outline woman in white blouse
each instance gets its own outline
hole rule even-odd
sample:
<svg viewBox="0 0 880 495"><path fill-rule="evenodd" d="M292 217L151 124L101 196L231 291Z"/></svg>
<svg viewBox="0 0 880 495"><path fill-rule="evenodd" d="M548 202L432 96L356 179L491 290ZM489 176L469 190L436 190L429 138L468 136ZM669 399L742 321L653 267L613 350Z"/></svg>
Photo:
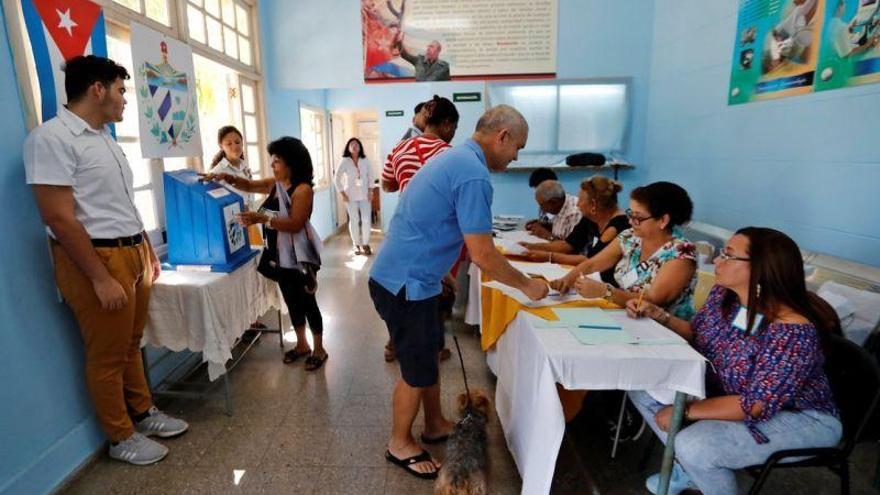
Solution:
<svg viewBox="0 0 880 495"><path fill-rule="evenodd" d="M241 133L234 125L222 126L218 131L218 144L220 149L214 157L208 173L213 175L228 174L250 180L252 179L252 173L244 158L243 149L243 138ZM254 204L254 195L237 189L231 186L227 186L243 198L248 209L252 211Z"/></svg>
<svg viewBox="0 0 880 495"><path fill-rule="evenodd" d="M337 168L335 176L335 186L341 194L346 205L349 217L349 229L356 254L372 255L369 243L370 239L372 215L371 204L373 191L371 187L374 179L370 162L365 156L362 144L357 138L351 138L347 143L343 155L343 159Z"/></svg>

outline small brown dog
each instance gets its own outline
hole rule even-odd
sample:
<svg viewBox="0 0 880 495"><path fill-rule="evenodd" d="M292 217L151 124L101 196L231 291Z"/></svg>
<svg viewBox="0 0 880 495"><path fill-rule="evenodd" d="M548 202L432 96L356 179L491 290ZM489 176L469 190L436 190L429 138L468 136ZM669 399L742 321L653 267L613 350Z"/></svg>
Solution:
<svg viewBox="0 0 880 495"><path fill-rule="evenodd" d="M470 394L470 402L466 394L461 394L458 398L459 419L448 439L445 458L434 487L434 495L487 495L488 451L486 426L491 415L491 403L486 393L481 390L472 390Z"/></svg>

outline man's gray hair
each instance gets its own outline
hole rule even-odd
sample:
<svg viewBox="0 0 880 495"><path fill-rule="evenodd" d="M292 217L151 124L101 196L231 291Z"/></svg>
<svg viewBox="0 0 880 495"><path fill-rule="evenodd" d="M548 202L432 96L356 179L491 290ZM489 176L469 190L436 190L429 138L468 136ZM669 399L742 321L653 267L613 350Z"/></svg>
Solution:
<svg viewBox="0 0 880 495"><path fill-rule="evenodd" d="M528 133L528 124L522 114L513 107L508 105L501 104L491 108L484 113L479 120L476 127L476 131L482 133L495 132L505 129L514 134L524 133Z"/></svg>
<svg viewBox="0 0 880 495"><path fill-rule="evenodd" d="M545 180L538 185L536 189L536 195L540 202L544 202L556 199L564 199L566 195L564 188L559 181L551 180Z"/></svg>

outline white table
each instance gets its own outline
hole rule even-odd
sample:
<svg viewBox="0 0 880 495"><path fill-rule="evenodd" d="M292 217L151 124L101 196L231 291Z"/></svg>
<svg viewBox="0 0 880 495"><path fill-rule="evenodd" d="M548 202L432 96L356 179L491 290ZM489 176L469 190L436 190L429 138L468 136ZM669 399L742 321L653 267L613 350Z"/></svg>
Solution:
<svg viewBox="0 0 880 495"><path fill-rule="evenodd" d="M565 429L564 415L556 387L557 383L570 390L648 390L659 400L677 405L664 458L663 471L667 476L671 473L674 435L680 424L685 395L705 397L705 359L688 345L628 345L622 344L591 346L582 345L565 329L535 328L531 323L533 316L521 310L487 356L487 362L497 377L496 407L508 445L523 480L522 494L549 494L557 457ZM466 319L479 325L481 316L479 268L470 269L469 300Z"/></svg>
<svg viewBox="0 0 880 495"><path fill-rule="evenodd" d="M253 258L230 273L186 271L163 271L153 286L150 299L149 316L142 343L177 351L189 350L202 353L202 361L207 362L210 381L216 380L226 372L226 364L232 357L232 349L236 341L253 322L272 308L283 309L282 299L276 283L258 274L256 270L257 258Z"/></svg>

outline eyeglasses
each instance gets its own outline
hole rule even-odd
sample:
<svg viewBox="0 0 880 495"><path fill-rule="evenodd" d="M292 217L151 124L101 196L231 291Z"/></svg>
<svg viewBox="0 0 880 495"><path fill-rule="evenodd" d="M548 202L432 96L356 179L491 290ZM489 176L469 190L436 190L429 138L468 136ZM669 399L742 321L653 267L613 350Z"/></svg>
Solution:
<svg viewBox="0 0 880 495"><path fill-rule="evenodd" d="M625 213L628 219L632 225L638 225L647 220L654 218L653 216L649 216L641 217L636 216L632 210L633 209L625 209Z"/></svg>
<svg viewBox="0 0 880 495"><path fill-rule="evenodd" d="M718 256L719 259L727 261L730 260L739 261L743 261L747 262L751 259L746 257L741 257L733 255L725 251L721 251Z"/></svg>

